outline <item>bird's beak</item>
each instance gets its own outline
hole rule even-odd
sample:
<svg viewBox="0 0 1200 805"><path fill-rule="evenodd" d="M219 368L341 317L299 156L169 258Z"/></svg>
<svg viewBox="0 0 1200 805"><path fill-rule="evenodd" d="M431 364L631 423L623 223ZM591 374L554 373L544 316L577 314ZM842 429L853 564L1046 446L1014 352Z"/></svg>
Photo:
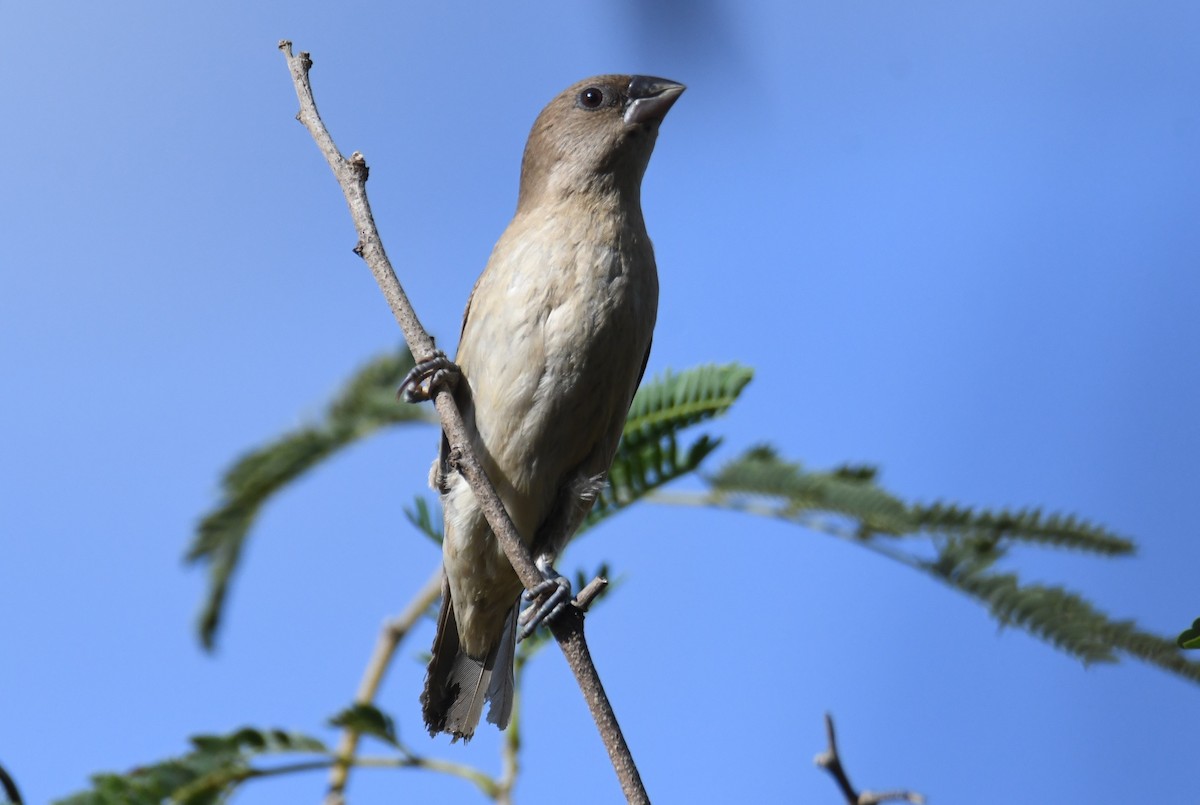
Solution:
<svg viewBox="0 0 1200 805"><path fill-rule="evenodd" d="M629 101L623 118L627 126L661 121L673 104L686 89L685 85L665 79L645 76L633 76L626 91Z"/></svg>

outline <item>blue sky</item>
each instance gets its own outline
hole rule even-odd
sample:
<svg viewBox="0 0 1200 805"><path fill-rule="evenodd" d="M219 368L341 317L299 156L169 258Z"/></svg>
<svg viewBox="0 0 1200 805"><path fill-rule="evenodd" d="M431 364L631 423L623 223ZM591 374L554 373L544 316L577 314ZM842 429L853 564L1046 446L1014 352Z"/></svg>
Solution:
<svg viewBox="0 0 1200 805"><path fill-rule="evenodd" d="M0 664L0 759L35 803L76 791L98 770L121 770L184 750L186 736L252 724L313 731L351 698L379 625L417 590L439 558L400 513L423 487L436 436L430 428L398 429L348 451L271 502L252 537L215 656L202 654L192 630L205 579L180 559L199 515L215 502L219 472L241 452L314 416L355 366L398 343L399 333L360 260L341 195L303 128L277 39L314 53L317 102L343 151L363 150L372 166L370 193L388 250L426 326L452 347L468 291L513 209L523 139L542 104L579 77L617 71L667 76L690 86L665 123L644 186L645 215L657 250L663 294L650 372L737 359L758 371L741 404L710 429L727 439L713 465L762 440L814 468L855 461L881 464L884 485L909 499L1074 511L1139 541L1139 556L1121 561L1027 550L1010 563L1027 578L1077 588L1114 615L1172 635L1200 614L1193 494L1200 481L1200 271L1200 12L1193 3L1081 3L846 2L833 3L319 4L6 3L0 9L0 144L0 364L3 374L0 522L4 660ZM864 788L912 787L943 803L1187 801L1192 794L1200 690L1136 662L1089 669L1019 631L999 631L977 605L890 561L818 534L738 515L639 506L574 545L563 568L611 562L626 583L588 622L592 651L655 801L838 802L832 783L809 762L824 745L821 713L834 712L851 777ZM521 801L613 802L620 791L564 662L549 651L529 670ZM485 732L467 747L430 743L421 732L417 703L431 623L405 644L379 699L415 747L496 770L497 738ZM466 784L419 773L358 772L353 801L475 801ZM316 775L245 787L239 804L317 801L325 781Z"/></svg>

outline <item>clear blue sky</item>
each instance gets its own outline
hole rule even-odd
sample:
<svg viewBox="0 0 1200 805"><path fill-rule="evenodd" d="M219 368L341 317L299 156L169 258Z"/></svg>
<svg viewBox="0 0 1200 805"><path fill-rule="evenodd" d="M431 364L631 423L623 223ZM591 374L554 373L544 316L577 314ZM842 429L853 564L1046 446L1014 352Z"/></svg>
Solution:
<svg viewBox="0 0 1200 805"><path fill-rule="evenodd" d="M0 7L0 277L1 450L0 455L0 756L34 804L81 789L93 771L122 770L184 750L186 736L252 724L314 731L351 698L381 621L407 601L439 559L400 512L423 487L436 436L428 427L390 432L339 457L270 504L252 538L215 657L202 654L191 630L205 580L180 557L224 467L244 450L314 415L352 369L400 337L364 266L338 189L302 127L277 39L314 52L317 101L341 148L367 154L374 206L390 253L426 325L452 347L467 292L514 207L521 146L538 109L568 83L598 72L646 72L690 85L666 121L644 186L645 214L658 252L663 298L650 371L738 359L758 371L740 406L711 429L727 438L716 463L764 439L814 468L852 460L881 464L884 485L908 498L1076 511L1140 542L1133 560L1021 551L1011 564L1027 578L1072 585L1113 614L1172 635L1200 614L1195 490L1200 486L1200 10L1191 2L851 2L349 4L283 3L7 3ZM736 515L645 507L625 513L569 550L564 568L610 560L627 581L589 623L593 652L656 802L838 802L833 785L809 760L824 746L821 713L834 712L851 776L863 787L913 786L938 803L1195 802L1200 689L1138 662L1089 669L1019 631L998 631L979 606L890 561L818 534ZM521 802L606 803L620 792L565 663L548 651L530 670ZM417 704L431 624L405 645L379 701L417 748L496 769L496 736L450 747L422 735ZM467 785L424 773L358 772L355 802L478 801ZM241 804L317 801L325 780L318 775L245 787Z"/></svg>

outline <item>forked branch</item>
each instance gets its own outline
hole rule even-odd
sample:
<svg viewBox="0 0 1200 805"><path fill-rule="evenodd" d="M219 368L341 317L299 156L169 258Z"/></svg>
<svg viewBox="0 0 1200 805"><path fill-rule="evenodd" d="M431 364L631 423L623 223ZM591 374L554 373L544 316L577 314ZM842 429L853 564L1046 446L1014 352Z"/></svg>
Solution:
<svg viewBox="0 0 1200 805"><path fill-rule="evenodd" d="M815 764L829 772L834 779L848 805L871 805L891 801L904 801L917 805L923 805L926 801L923 795L914 791L898 790L875 792L865 790L860 792L855 790L842 764L838 751L833 720L830 714L825 714L825 722L828 745L827 750L816 756L814 760Z"/></svg>

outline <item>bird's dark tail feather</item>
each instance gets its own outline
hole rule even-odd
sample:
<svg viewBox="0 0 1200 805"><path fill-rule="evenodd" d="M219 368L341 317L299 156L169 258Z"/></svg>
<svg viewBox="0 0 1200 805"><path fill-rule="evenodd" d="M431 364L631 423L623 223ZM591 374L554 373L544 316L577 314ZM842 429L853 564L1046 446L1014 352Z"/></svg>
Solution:
<svg viewBox="0 0 1200 805"><path fill-rule="evenodd" d="M490 702L488 721L503 730L509 722L513 700L513 666L515 649L517 605L513 606L501 640L484 659L473 658L461 650L448 584L444 579L441 610L421 701L424 720L431 735L443 732L451 734L453 740L471 738L479 721L485 701Z"/></svg>

